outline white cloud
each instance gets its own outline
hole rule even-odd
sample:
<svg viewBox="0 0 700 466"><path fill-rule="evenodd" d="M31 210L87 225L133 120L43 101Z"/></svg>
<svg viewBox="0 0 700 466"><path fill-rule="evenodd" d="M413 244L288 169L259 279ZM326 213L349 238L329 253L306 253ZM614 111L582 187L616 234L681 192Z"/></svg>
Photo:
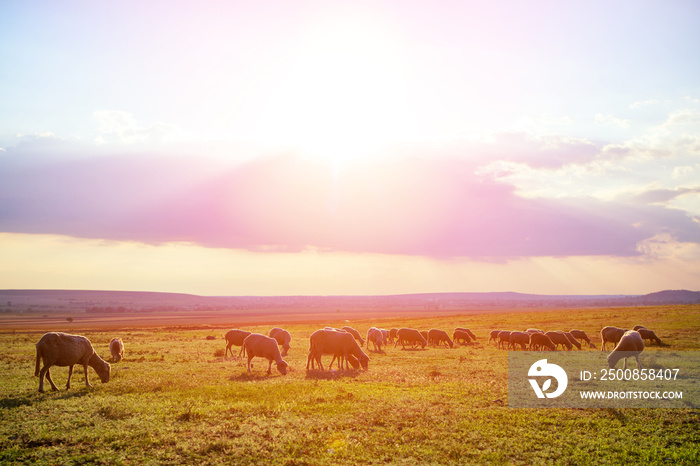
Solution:
<svg viewBox="0 0 700 466"><path fill-rule="evenodd" d="M161 142L176 131L174 126L160 122L156 122L146 126L139 125L135 118L128 112L113 110L100 110L93 112L93 116L99 123L98 134L95 138L95 142L99 144L116 143L129 144L147 142Z"/></svg>
<svg viewBox="0 0 700 466"><path fill-rule="evenodd" d="M616 126L622 128L629 128L631 124L630 120L618 118L611 115L596 114L595 119L595 123L601 125L609 125Z"/></svg>

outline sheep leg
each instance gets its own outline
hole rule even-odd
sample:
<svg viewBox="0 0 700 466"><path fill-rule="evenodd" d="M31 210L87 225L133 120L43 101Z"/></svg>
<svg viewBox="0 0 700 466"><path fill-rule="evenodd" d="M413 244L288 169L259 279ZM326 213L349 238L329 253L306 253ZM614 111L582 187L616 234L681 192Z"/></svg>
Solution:
<svg viewBox="0 0 700 466"><path fill-rule="evenodd" d="M247 372L251 373L251 361L253 357L249 352L247 362Z"/></svg>
<svg viewBox="0 0 700 466"><path fill-rule="evenodd" d="M66 389L70 389L71 387L71 380L73 372L74 367L72 364L70 367L69 365L68 377L66 385Z"/></svg>
<svg viewBox="0 0 700 466"><path fill-rule="evenodd" d="M48 378L50 385L51 383L52 390L57 391L58 389L57 388L50 377L49 366L45 365L40 371L39 376L39 390L40 394L45 392L43 385L44 385L44 377Z"/></svg>
<svg viewBox="0 0 700 466"><path fill-rule="evenodd" d="M269 364L267 374L270 375L271 373L271 369L272 359L269 359Z"/></svg>
<svg viewBox="0 0 700 466"><path fill-rule="evenodd" d="M92 386L89 381L88 365L86 364L84 364L84 369L86 386L90 388L92 388Z"/></svg>
<svg viewBox="0 0 700 466"><path fill-rule="evenodd" d="M53 391L58 391L58 389L51 377L50 370L50 366L45 366L43 367L40 373L40 391L43 392L43 379L45 374L46 378L49 382Z"/></svg>
<svg viewBox="0 0 700 466"><path fill-rule="evenodd" d="M228 342L226 346L225 357L227 357L230 351L231 354L231 357L233 357L233 354L231 348L231 344L229 343Z"/></svg>
<svg viewBox="0 0 700 466"><path fill-rule="evenodd" d="M642 370L642 367L639 361L638 355L635 355L635 358L637 363L638 369Z"/></svg>

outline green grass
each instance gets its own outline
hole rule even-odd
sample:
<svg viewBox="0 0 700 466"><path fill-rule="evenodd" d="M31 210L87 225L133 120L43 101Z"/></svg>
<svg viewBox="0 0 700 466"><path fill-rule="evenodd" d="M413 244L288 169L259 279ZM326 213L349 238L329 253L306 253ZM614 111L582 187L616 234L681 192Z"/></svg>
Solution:
<svg viewBox="0 0 700 466"><path fill-rule="evenodd" d="M700 460L700 414L697 410L629 409L508 409L507 404L507 353L485 344L491 328L522 329L533 326L547 330L581 328L593 336L604 325L632 326L639 323L654 329L669 346L646 348L650 351L699 350L700 306L659 307L500 313L484 315L284 324L292 335L288 376L266 375L267 363L256 358L252 374L247 374L244 360L223 358L225 328L135 328L114 332L84 331L100 354L106 358L109 339L118 335L125 341L126 360L112 365L112 380L104 385L90 368L92 390L84 386L82 368L76 367L71 391L64 390L67 368L53 368L53 378L61 391L38 394L34 368L34 345L41 333L0 333L0 463L65 464L447 464L500 463L533 464L584 464L599 463L698 464ZM471 328L480 338L480 344L462 347L405 351L391 347L378 354L372 352L369 371L332 372L305 372L309 334L326 325L350 325L365 333L369 326L455 329L458 325ZM243 327L266 334L275 324Z"/></svg>

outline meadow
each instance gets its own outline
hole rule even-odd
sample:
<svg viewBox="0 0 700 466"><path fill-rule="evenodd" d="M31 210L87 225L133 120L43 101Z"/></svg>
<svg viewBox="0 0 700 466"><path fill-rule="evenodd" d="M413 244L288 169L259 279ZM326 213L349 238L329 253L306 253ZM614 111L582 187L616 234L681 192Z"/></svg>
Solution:
<svg viewBox="0 0 700 466"><path fill-rule="evenodd" d="M45 330L0 331L0 464L275 464L597 464L700 464L700 413L698 409L518 409L508 408L507 352L487 343L489 330L536 327L546 330L580 328L600 343L599 328L610 324L628 328L640 323L655 330L668 347L649 346L646 351L699 350L700 305L631 308L547 310L460 315L303 322L209 325L203 317L201 324L185 326L140 326L137 316L128 328L72 330L67 322L55 330L87 335L100 355L108 360L108 342L117 335L125 342L125 359L112 365L111 381L103 385L89 368L93 389L84 386L82 368L76 366L71 390L65 390L67 368L51 369L59 392L38 393L38 379L34 377L35 345ZM309 336L314 330L327 326L349 325L364 333L370 326L452 330L458 326L471 328L479 339L474 345L410 350L386 346L382 352L367 351L371 359L368 371L305 371ZM224 357L224 332L233 327L267 334L272 326L284 326L292 335L288 375L266 374L267 362L257 358L249 375L243 359Z"/></svg>

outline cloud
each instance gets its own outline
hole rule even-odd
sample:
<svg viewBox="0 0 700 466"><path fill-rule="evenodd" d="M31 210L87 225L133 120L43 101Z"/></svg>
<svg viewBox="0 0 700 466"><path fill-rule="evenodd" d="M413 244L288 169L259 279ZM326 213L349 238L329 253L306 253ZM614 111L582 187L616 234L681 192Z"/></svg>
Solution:
<svg viewBox="0 0 700 466"><path fill-rule="evenodd" d="M174 157L128 153L88 157L60 158L41 164L31 144L10 151L0 162L0 231L19 233L49 233L80 237L160 243L182 241L206 246L254 250L299 251L311 247L321 250L448 257L497 258L594 255L633 256L641 253L638 244L665 232L682 242L698 242L700 226L683 212L650 202L670 193L608 203L588 197L552 199L519 197L514 186L477 171L483 157L431 152L338 167L327 161L286 154L250 159L245 164L215 165L200 156ZM550 156L549 149L540 143L530 146ZM505 158L525 155L503 153Z"/></svg>
<svg viewBox="0 0 700 466"><path fill-rule="evenodd" d="M168 124L157 122L146 126L140 125L132 115L124 111L108 110L101 110L93 112L93 117L99 122L98 135L94 138L97 144L115 143L126 144L149 142L158 142L165 139L175 131L175 127Z"/></svg>
<svg viewBox="0 0 700 466"><path fill-rule="evenodd" d="M627 119L623 119L615 117L611 115L595 114L595 123L602 125L609 125L616 126L622 128L629 128L631 124L631 121Z"/></svg>

